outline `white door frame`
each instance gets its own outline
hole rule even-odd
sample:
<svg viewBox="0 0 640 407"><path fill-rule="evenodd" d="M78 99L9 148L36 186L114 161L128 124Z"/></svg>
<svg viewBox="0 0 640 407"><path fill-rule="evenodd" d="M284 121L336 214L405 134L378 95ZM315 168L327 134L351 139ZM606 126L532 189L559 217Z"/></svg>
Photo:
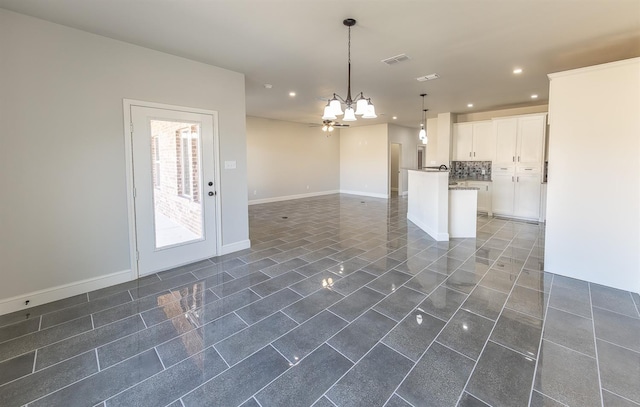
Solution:
<svg viewBox="0 0 640 407"><path fill-rule="evenodd" d="M216 217L215 221L216 227L216 254L221 255L222 234L221 223L221 192L219 148L218 117L218 112L210 110L143 101L123 98L125 154L126 182L129 232L130 253L131 271L131 279L137 279L139 275L137 256L138 251L136 233L136 225L134 191L133 152L133 144L131 119L131 106L138 106L177 111L213 115L214 159L214 166L216 190L215 201Z"/></svg>

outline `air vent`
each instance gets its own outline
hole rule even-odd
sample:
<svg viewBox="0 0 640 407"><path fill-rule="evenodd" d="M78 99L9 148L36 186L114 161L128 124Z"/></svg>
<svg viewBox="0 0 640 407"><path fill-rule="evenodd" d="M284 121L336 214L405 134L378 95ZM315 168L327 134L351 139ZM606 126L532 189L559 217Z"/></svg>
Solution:
<svg viewBox="0 0 640 407"><path fill-rule="evenodd" d="M401 54L380 61L388 65L393 65L400 62L408 60L410 58L405 54Z"/></svg>
<svg viewBox="0 0 640 407"><path fill-rule="evenodd" d="M422 82L432 80L439 78L439 75L435 73L433 73L431 74L416 78L418 80L416 81Z"/></svg>

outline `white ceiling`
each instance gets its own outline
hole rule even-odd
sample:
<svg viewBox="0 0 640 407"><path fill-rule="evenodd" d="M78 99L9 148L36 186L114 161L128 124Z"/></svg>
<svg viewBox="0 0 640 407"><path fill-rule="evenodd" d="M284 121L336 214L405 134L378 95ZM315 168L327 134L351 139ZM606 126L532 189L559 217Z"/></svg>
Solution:
<svg viewBox="0 0 640 407"><path fill-rule="evenodd" d="M360 119L354 124L393 123L418 128L421 118L421 93L425 92L429 118L443 112L467 113L509 107L545 104L548 99L548 73L640 56L640 0L286 0L0 0L0 7L101 35L236 71L246 74L246 99L248 115L306 123L319 123L325 103L319 99L337 93L345 98L347 83L347 29L341 22L346 18L355 18L358 24L352 28L352 92L362 92L375 104L379 118L369 120ZM384 65L381 60L403 53L411 59L393 66ZM415 78L432 73L440 74L439 80L419 83ZM511 72L516 66L525 70L518 77ZM535 102L529 97L534 93L540 96ZM273 84L272 90L264 88L264 83ZM291 90L297 92L294 99L288 95Z"/></svg>

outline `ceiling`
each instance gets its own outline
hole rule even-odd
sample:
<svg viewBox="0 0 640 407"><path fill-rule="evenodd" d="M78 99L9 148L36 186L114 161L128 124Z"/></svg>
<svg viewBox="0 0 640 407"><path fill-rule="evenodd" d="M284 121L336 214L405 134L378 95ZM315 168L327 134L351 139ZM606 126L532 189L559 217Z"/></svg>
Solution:
<svg viewBox="0 0 640 407"><path fill-rule="evenodd" d="M546 104L548 99L548 73L640 56L640 0L258 0L0 0L0 7L108 37L243 73L246 77L246 107L248 115L304 123L320 123L325 100L335 92L346 98L347 76L347 29L341 21L352 17L358 21L352 29L352 93L363 92L376 105L377 119L360 119L352 125L392 122L409 127L419 127L422 111L420 93L428 93L425 103L429 118L443 112L468 113L511 107ZM410 58L390 67L380 61L404 53ZM415 78L436 72L441 78L419 83ZM521 75L512 74L515 67L524 69Z"/></svg>

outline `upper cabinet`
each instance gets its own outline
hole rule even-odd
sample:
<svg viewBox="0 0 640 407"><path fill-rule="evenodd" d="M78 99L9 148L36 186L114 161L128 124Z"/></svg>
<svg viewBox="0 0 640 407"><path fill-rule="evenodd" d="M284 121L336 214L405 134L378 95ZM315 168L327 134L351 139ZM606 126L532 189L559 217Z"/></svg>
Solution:
<svg viewBox="0 0 640 407"><path fill-rule="evenodd" d="M495 161L496 165L513 165L525 167L535 167L540 171L544 158L544 146L546 123L546 114L537 114L524 116L493 119L496 147L496 152Z"/></svg>
<svg viewBox="0 0 640 407"><path fill-rule="evenodd" d="M493 161L495 156L495 136L492 121L478 121L476 122L458 123L453 125L453 148L452 161Z"/></svg>

